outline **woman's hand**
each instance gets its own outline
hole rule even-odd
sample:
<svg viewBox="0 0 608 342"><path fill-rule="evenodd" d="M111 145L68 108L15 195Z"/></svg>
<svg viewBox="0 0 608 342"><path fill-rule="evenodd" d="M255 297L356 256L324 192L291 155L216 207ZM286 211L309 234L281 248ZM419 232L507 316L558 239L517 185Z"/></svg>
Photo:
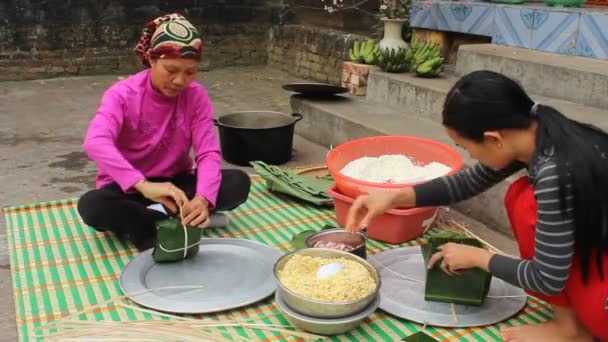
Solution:
<svg viewBox="0 0 608 342"><path fill-rule="evenodd" d="M150 182L146 180L141 180L133 187L144 196L152 201L161 203L174 212L176 212L188 202L188 199L184 192L173 184L169 182Z"/></svg>
<svg viewBox="0 0 608 342"><path fill-rule="evenodd" d="M440 251L434 254L429 261L428 268L431 269L435 264L441 260L441 267L448 275L458 275L460 271L476 267L488 271L489 269L489 263L493 253L487 250L481 248L455 243L448 243L439 247Z"/></svg>
<svg viewBox="0 0 608 342"><path fill-rule="evenodd" d="M399 206L413 206L415 203L415 194L412 188L408 188L403 191L395 192L383 192L373 193L369 195L362 195L357 198L349 210L345 230L352 232L357 232L367 227L372 219L383 214L389 210Z"/></svg>
<svg viewBox="0 0 608 342"><path fill-rule="evenodd" d="M204 197L200 196L195 196L194 198L183 206L182 219L182 224L187 225L197 226L203 228L207 227L209 224L209 203Z"/></svg>

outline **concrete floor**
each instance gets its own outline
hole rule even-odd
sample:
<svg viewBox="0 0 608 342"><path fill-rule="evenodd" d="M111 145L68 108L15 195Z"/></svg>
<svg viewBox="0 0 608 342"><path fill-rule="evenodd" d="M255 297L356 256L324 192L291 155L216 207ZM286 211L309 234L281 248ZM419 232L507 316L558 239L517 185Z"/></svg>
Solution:
<svg viewBox="0 0 608 342"><path fill-rule="evenodd" d="M81 151L81 144L86 128L98 105L102 93L109 85L118 80L118 76L94 76L36 81L0 83L0 180L2 187L0 194L0 207L44 201L77 197L94 186L95 167ZM201 73L199 79L208 89L218 115L245 110L271 110L289 113L289 93L280 88L283 83L302 81L270 68L260 67L235 67ZM0 221L0 313L0 341L17 341L4 217ZM294 157L289 166L323 163L328 149L296 136L294 143ZM449 215L466 224L482 238L509 253L515 253L514 241L452 211Z"/></svg>

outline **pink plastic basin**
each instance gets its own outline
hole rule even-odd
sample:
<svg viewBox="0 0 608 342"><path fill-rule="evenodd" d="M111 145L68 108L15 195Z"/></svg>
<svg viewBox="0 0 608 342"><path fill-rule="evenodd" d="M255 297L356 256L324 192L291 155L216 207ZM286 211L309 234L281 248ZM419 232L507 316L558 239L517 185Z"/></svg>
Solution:
<svg viewBox="0 0 608 342"><path fill-rule="evenodd" d="M355 198L362 194L380 191L396 191L421 182L416 182L400 184L387 184L367 182L342 175L339 171L352 161L364 157L377 157L390 154L400 154L410 158L415 162L423 164L434 162L441 163L451 168L450 174L458 172L463 166L462 158L458 152L448 145L429 139L407 136L377 136L353 140L338 146L330 151L327 156L326 161L328 168L331 173L340 192L350 197Z"/></svg>
<svg viewBox="0 0 608 342"><path fill-rule="evenodd" d="M432 227L436 219L438 208L434 207L424 207L426 208L400 209L394 209L389 211L383 215L378 217L371 222L367 228L367 234L369 238L394 244L400 244L415 239L419 237ZM348 212L354 201L354 199L343 194L334 185L328 192L334 199L335 212L339 226L345 227Z"/></svg>

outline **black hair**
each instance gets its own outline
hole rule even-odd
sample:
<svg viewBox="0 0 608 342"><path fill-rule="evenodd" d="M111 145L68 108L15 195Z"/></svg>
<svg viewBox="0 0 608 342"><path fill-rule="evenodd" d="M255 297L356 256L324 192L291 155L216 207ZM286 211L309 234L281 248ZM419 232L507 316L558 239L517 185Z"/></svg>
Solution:
<svg viewBox="0 0 608 342"><path fill-rule="evenodd" d="M591 262L593 257L603 280L602 258L608 250L608 134L596 127L569 119L557 110L547 105L536 105L519 83L499 73L488 71L476 71L462 77L454 86L447 95L443 111L443 124L464 137L482 143L486 131L509 129L527 129L536 121L538 125L536 136L536 151L553 150L560 180L560 199L562 208L565 207L566 186L563 181L567 179L571 182L574 208L575 241L582 268L584 281L588 282Z"/></svg>

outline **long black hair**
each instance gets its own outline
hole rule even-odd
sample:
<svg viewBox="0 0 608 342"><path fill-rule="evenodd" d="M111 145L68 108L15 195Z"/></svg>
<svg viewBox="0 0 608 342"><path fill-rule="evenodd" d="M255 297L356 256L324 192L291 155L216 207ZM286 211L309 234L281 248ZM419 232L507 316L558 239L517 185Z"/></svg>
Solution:
<svg viewBox="0 0 608 342"><path fill-rule="evenodd" d="M526 93L522 86L515 81L501 74L489 71L476 71L461 78L447 95L443 112L443 125L478 143L484 141L484 132L505 129L520 129L529 128L536 120L538 124L536 140L536 150L553 149L560 179L560 200L563 209L565 205L565 179L571 181L574 207L575 241L582 268L584 280L588 282L591 262L593 257L603 280L602 258L608 250L608 134L596 127L569 119L553 107L535 103Z"/></svg>

